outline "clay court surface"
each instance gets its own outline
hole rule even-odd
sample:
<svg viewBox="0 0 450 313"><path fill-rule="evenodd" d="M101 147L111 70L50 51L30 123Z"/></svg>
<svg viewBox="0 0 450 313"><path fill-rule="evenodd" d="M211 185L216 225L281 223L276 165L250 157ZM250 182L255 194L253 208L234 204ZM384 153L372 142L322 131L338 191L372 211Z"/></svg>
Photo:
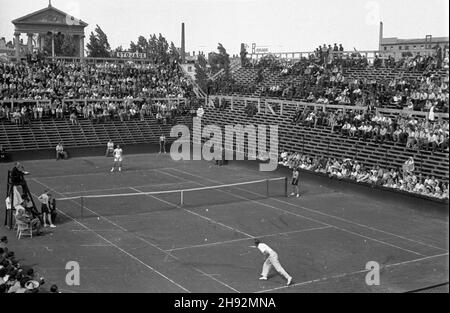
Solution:
<svg viewBox="0 0 450 313"><path fill-rule="evenodd" d="M10 237L10 246L22 263L30 265L50 283L56 283L63 292L207 292L233 293L286 292L403 292L448 282L448 209L445 205L334 181L305 174L301 179L301 199L283 197L283 180L270 182L270 197L265 197L266 183L256 184L248 190L245 186L185 193L187 206L180 207L178 194L142 195L84 200L82 210L79 199L58 201L59 219L56 229L47 229L44 236L17 240L12 232L2 226L1 233ZM255 163L233 162L220 169L205 161L172 161L168 155L143 154L126 156L123 173L110 173L112 158L96 157L75 158L65 161L44 160L23 162L26 170L32 173L27 180L32 193L37 195L48 189L57 198L105 194L120 194L187 189L283 177L290 174L284 170L269 173L259 172ZM278 252L282 265L294 278L293 286L287 287L281 275L273 274L268 281L258 281L264 257L252 246L255 236L267 243ZM81 285L72 287L65 285L66 265L70 261L78 261L81 269ZM366 264L374 260L381 265L381 285L369 286L365 284ZM5 191L6 172L13 164L0 164L1 188ZM448 285L438 290L448 291Z"/></svg>

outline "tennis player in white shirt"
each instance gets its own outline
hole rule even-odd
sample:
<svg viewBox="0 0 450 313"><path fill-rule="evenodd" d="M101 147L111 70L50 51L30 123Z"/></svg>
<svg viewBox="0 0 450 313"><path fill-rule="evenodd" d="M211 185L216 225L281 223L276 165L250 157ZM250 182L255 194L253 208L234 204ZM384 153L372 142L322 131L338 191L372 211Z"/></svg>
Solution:
<svg viewBox="0 0 450 313"><path fill-rule="evenodd" d="M292 281L292 277L287 273L281 265L278 259L278 254L266 244L260 242L257 238L254 243L257 248L267 257L263 265L262 273L259 279L262 280L268 280L268 275L272 267L273 266L279 274L286 278L288 287Z"/></svg>
<svg viewBox="0 0 450 313"><path fill-rule="evenodd" d="M117 166L120 173L122 169L123 154L123 151L118 144L117 146L113 153L114 157L114 162L111 172L115 172L114 171Z"/></svg>

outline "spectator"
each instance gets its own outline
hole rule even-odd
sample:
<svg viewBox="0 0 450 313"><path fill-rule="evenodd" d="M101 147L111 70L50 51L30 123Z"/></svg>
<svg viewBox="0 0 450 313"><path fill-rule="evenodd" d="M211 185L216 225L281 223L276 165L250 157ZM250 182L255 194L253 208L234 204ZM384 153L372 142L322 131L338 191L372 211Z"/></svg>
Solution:
<svg viewBox="0 0 450 313"><path fill-rule="evenodd" d="M63 160L68 158L68 154L67 153L64 149L63 143L59 142L55 149L56 151L56 160L63 159Z"/></svg>

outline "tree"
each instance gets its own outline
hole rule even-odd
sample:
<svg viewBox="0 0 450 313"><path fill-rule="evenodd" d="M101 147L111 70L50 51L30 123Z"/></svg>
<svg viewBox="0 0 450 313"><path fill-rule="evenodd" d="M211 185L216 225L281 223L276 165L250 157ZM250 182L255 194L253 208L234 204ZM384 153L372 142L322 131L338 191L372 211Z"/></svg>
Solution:
<svg viewBox="0 0 450 313"><path fill-rule="evenodd" d="M197 61L195 65L196 73L195 75L196 81L200 88L204 90L207 90L208 81L209 79L207 73L207 62L203 55L199 55Z"/></svg>
<svg viewBox="0 0 450 313"><path fill-rule="evenodd" d="M246 49L246 47L244 43L242 43L241 46L240 56L241 64L242 67L246 67L250 65L250 61L247 57L248 53Z"/></svg>
<svg viewBox="0 0 450 313"><path fill-rule="evenodd" d="M55 56L66 56L70 57L75 56L77 51L75 43L73 38L70 34L58 33L53 34L54 40L53 38L54 44ZM52 36L50 32L48 35L44 37L44 50L47 55L52 55Z"/></svg>
<svg viewBox="0 0 450 313"><path fill-rule="evenodd" d="M181 56L178 50L175 46L173 42L171 42L170 47L169 54L171 59L174 61L180 62L181 60ZM206 60L205 61L206 63Z"/></svg>
<svg viewBox="0 0 450 313"><path fill-rule="evenodd" d="M146 38L140 35L136 44L133 42L130 43L130 51L133 52L144 53L148 53L149 45L149 44Z"/></svg>
<svg viewBox="0 0 450 313"><path fill-rule="evenodd" d="M106 58L110 57L111 49L110 45L109 44L107 36L100 27L99 25L96 25L95 32L91 32L89 40L89 43L87 44L88 54L91 57L101 57Z"/></svg>
<svg viewBox="0 0 450 313"><path fill-rule="evenodd" d="M218 45L218 53L213 52L209 54L209 60L208 60L211 67L212 73L214 74L222 70L224 70L224 74L225 78L229 78L230 74L230 59L229 55L226 50L220 42Z"/></svg>
<svg viewBox="0 0 450 313"><path fill-rule="evenodd" d="M75 56L77 50L76 47L73 37L67 34L65 34L64 36L63 34L63 38L60 50L61 55L64 56Z"/></svg>

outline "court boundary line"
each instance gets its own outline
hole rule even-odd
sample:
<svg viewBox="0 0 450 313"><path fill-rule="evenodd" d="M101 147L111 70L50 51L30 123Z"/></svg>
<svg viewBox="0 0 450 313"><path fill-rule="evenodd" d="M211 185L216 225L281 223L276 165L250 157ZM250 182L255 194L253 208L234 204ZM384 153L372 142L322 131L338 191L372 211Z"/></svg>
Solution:
<svg viewBox="0 0 450 313"><path fill-rule="evenodd" d="M292 212L255 200L249 199L245 197L237 195L221 190L218 191L230 194L238 198L244 199L251 202L264 206L292 215L305 219L307 219L325 226L330 226L338 230L352 234L356 236L371 240L376 242L402 250L416 255L425 256L424 254L395 245L384 241L353 232L343 228L327 223L320 221L316 219L307 217L297 213ZM173 170L179 171L188 175L200 178L202 177L200 176L186 172L173 168ZM210 182L220 183L217 181L203 177L202 179L212 181ZM182 179L187 180L182 177L178 177L178 179ZM197 184L205 186L202 182ZM248 191L246 192L253 193Z"/></svg>
<svg viewBox="0 0 450 313"><path fill-rule="evenodd" d="M241 293L241 292L227 284L197 268L195 266L191 266L194 270L198 272L230 289L237 293ZM145 242L159 250L165 254L180 262L182 261L180 258L174 255L170 252L165 250L158 246L149 242L145 239L141 239ZM164 200L157 197L153 195L146 195L147 197L151 197L157 200L168 204L175 207L179 208L181 207L177 205ZM212 222L228 228L233 229L233 228L228 226L224 224L220 224L211 219ZM130 188L135 190L139 192L140 192L138 189ZM237 232L239 232L243 234L245 234L244 232L240 232L238 229ZM192 212L187 211L190 213Z"/></svg>
<svg viewBox="0 0 450 313"><path fill-rule="evenodd" d="M179 179L183 179L186 183L190 183L203 186L206 186L196 181L190 180L163 172L159 169L153 169L149 171L154 171L159 172L166 175L170 175ZM292 214L303 218L313 220L313 219L297 214L278 208L277 209L282 211L288 214ZM355 224L362 227L371 228L368 226L362 225L358 225L357 223L342 219L346 222L351 224ZM183 171L177 168L171 167L169 168L162 168L162 170L166 170ZM104 238L95 231L91 229L88 228L88 231L90 231L94 233L104 240L106 240ZM339 229L339 228L330 224L327 226L322 228L335 228ZM279 201L288 205L298 207L293 204L288 202L283 201ZM215 278L211 276L213 274L210 274L202 273L212 279L216 280ZM200 176L197 176L203 180L208 180L212 181L211 179ZM119 225L114 225L122 229L128 233L130 233L125 229ZM75 219L68 216L70 218L83 226L84 225L80 223ZM213 243L205 245L207 246L210 245L219 244L221 243ZM196 175L186 172L185 173L185 174L194 176ZM238 241L247 240L246 238L241 238L243 239L237 239ZM339 219L339 218L332 215L330 215L330 217ZM414 240L411 240L407 238L403 238L401 239L409 240L414 242ZM258 201L247 199L248 200L258 203ZM384 231L373 229L373 230L381 232L385 232ZM105 218L103 219L108 220L107 218L100 215L100 217ZM322 224L324 224L323 222L317 221L316 220L316 224L318 222ZM40 184L43 185L42 183L36 180L35 181ZM314 213L320 214L323 212L316 212ZM434 247L435 248L443 250L442 248ZM169 202L171 206L175 204ZM301 207L302 208L309 211L307 208ZM399 235L392 234L392 236L397 236ZM363 235L357 234L354 235L362 236ZM127 188L131 188L129 187L123 187L124 189ZM67 216L68 215L63 212L62 213ZM92 173L95 174L102 174L100 173ZM64 176L56 176L59 177L66 177ZM448 253L444 254L441 255L448 255ZM186 247L186 249L190 248L191 247ZM79 175L82 176L87 176L85 175ZM58 193L62 194L63 193L57 192ZM98 215L98 214L92 211L94 213ZM296 232L300 232L298 231L293 231ZM411 262L412 261L408 261L406 262ZM311 209L313 212L315 211ZM166 251L170 251L172 250L168 250ZM48 177L43 177L46 178ZM172 183L175 184L177 183ZM278 199L273 199L276 200ZM278 234L273 234L276 235ZM167 250L162 250L165 251ZM421 259L416 259L419 260Z"/></svg>
<svg viewBox="0 0 450 313"><path fill-rule="evenodd" d="M200 248L218 245L226 244L243 241L251 239L262 238L281 236L300 233L333 228L332 226L322 226L324 227L306 228L308 229L297 230L286 232L263 235L252 238L247 238L237 239L225 241L221 241L207 244L195 245L177 248L175 248L168 250L166 250L171 252L176 251L180 251L190 249Z"/></svg>
<svg viewBox="0 0 450 313"><path fill-rule="evenodd" d="M229 226L220 222L218 222L210 218L203 216L200 214L191 211L181 206L162 199L152 194L148 194L141 191L135 188L131 187L129 188L138 192L138 193L142 193L142 195L146 196L151 197L159 201L169 205L175 208L177 208L182 209L182 210L198 217L205 220L209 221L209 222L223 227L227 229L241 234L248 237L250 239L255 237L251 235L239 230L239 229Z"/></svg>
<svg viewBox="0 0 450 313"><path fill-rule="evenodd" d="M130 187L126 186L122 187L120 187L104 189L96 189L80 191L70 192L60 192L60 194L67 195L69 196L75 194L91 192L113 191L114 191L122 189L129 189ZM170 182L172 183L153 184L134 186L130 186L132 187L131 188L135 188L154 187L165 186L174 185L185 184L188 182L176 183ZM80 195L80 197L86 196L90 196L88 195ZM181 190L179 189L173 189L176 190Z"/></svg>
<svg viewBox="0 0 450 313"><path fill-rule="evenodd" d="M255 292L256 293L264 293L276 291L294 287L308 285L314 283L326 281L333 279L337 279L366 272L370 272L371 270L364 269L362 270L345 273L324 277L308 281L296 283L292 284L288 286L282 286ZM436 258L444 256L449 255L449 253L440 254L436 255L428 256L421 258L389 264L380 267L380 271L387 268L395 267L411 263L419 262L424 260Z"/></svg>
<svg viewBox="0 0 450 313"><path fill-rule="evenodd" d="M125 233L129 234L135 238L140 240L150 246L155 248L160 251L164 254L169 256L179 262L183 262L181 259L166 251L160 247L137 235L133 233L104 216L101 215L85 206L86 209L109 223L125 232ZM191 268L205 276L219 283L233 291L237 293L241 293L238 290L210 275L191 265ZM34 180L50 190L51 188L39 182L36 179ZM169 277L163 276L165 278L173 282ZM151 196L158 200L162 200L153 196ZM190 291L183 287L186 291L190 293ZM166 202L173 206L174 204ZM121 248L115 245L114 246L120 249ZM159 273L159 272L153 269L155 272ZM78 220L71 218L75 221ZM74 202L74 200L68 200ZM164 275L161 272L160 275ZM63 214L67 216L64 212Z"/></svg>
<svg viewBox="0 0 450 313"><path fill-rule="evenodd" d="M272 198L274 201L286 204L293 207L302 209L310 212L329 217L335 219L340 220L346 223L351 224L374 231L386 234L395 237L408 241L427 247L436 249L444 252L448 252L448 250L426 243L413 239L405 237L401 235L396 234L386 231L370 226L349 220L333 215L329 214L302 206L298 205L282 200L276 198ZM181 170L177 168L165 168L170 169L181 172L195 177L202 178L202 176L197 175ZM203 179L213 181L219 183L218 181L211 180L207 178L203 177ZM253 193L250 190L249 193Z"/></svg>
<svg viewBox="0 0 450 313"><path fill-rule="evenodd" d="M77 219L73 218L64 212L60 210L58 210L59 212L72 220L84 228L90 231L109 244L136 261L137 261L160 276L167 280L181 289L188 293L192 293L188 289L184 287L180 284L171 279L149 265L135 256L123 249L118 246L104 237L100 234L93 230L89 227L77 220ZM48 186L42 183L38 180L36 178L32 178L32 180L48 189L49 190L53 190L55 193L59 193ZM36 197L35 193L33 195Z"/></svg>
<svg viewBox="0 0 450 313"><path fill-rule="evenodd" d="M105 172L94 172L94 173L74 174L63 175L49 176L39 176L36 178L42 179L46 179L63 178L67 177L92 176L96 175L105 174ZM154 168L150 169L144 169L128 170L122 172L129 173L135 173L158 171L158 169L157 168ZM161 168L164 169L171 169L174 167L169 167L171 168ZM106 173L109 173L108 169L107 171L106 169Z"/></svg>

